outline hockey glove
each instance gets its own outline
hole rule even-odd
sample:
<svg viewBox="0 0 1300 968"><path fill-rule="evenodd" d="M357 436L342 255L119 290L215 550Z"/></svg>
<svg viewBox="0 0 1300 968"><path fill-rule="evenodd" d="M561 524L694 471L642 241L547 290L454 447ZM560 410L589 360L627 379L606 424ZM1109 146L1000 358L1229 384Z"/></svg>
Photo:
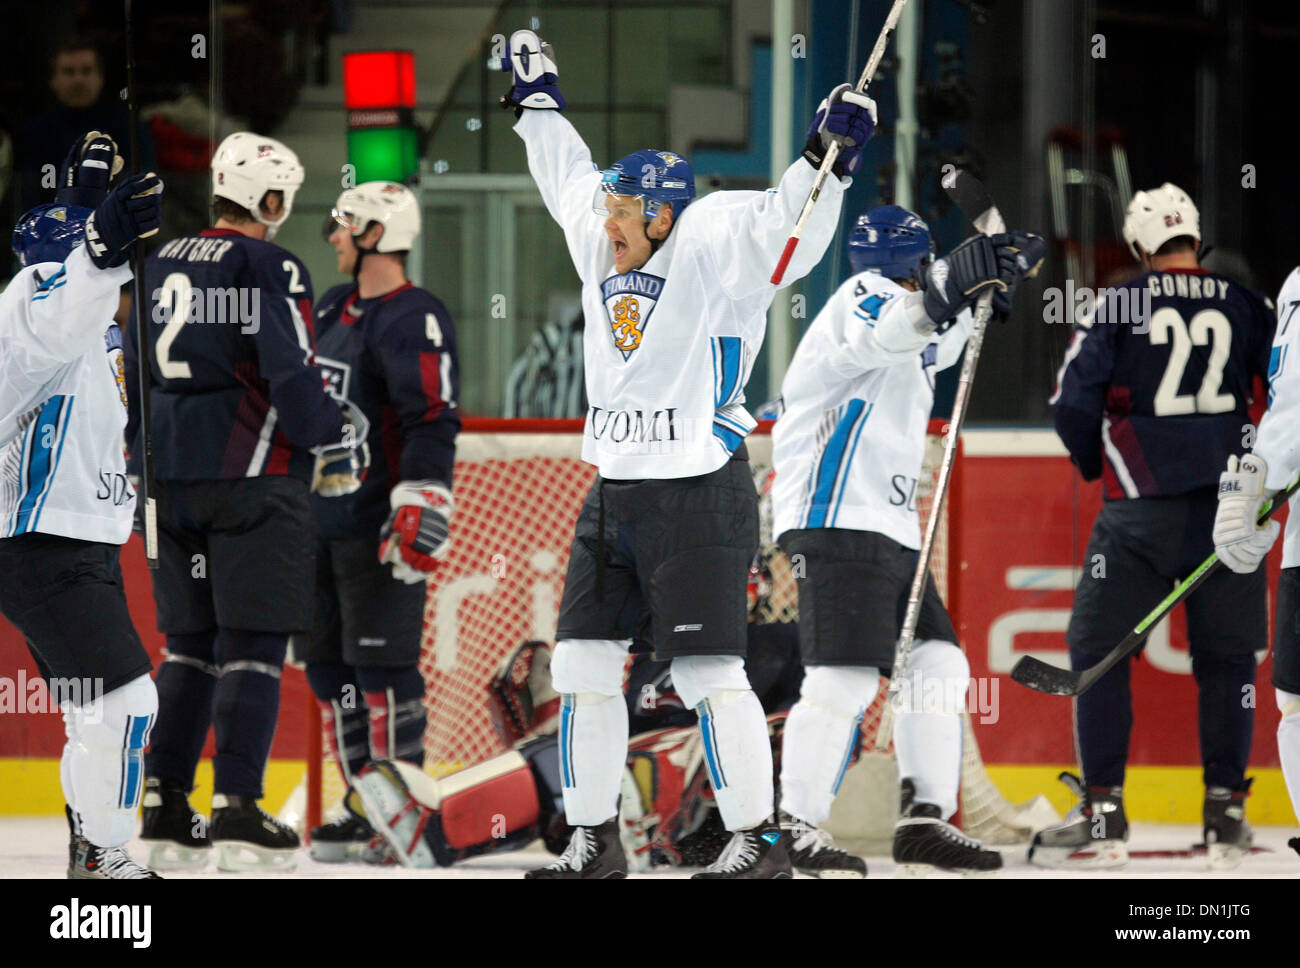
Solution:
<svg viewBox="0 0 1300 968"><path fill-rule="evenodd" d="M360 489L370 462L368 442L369 423L363 412L348 400L340 400L344 418L343 434L339 442L310 449L316 456L311 492L325 498L345 496Z"/></svg>
<svg viewBox="0 0 1300 968"><path fill-rule="evenodd" d="M405 481L398 484L390 494L391 513L380 531L379 562L393 564L393 577L410 584L427 580L436 565L449 551L449 522L453 509L452 494L443 483L436 481Z"/></svg>
<svg viewBox="0 0 1300 968"><path fill-rule="evenodd" d="M1231 570L1240 574L1251 574L1257 569L1276 539L1281 527L1279 522L1271 520L1257 527L1258 516L1264 500L1264 483L1267 476L1267 463L1257 455L1247 454L1238 459L1235 455L1228 458L1227 470L1220 477L1217 512L1213 528L1213 539L1217 556Z"/></svg>
<svg viewBox="0 0 1300 968"><path fill-rule="evenodd" d="M55 197L56 204L76 205L93 209L106 199L110 185L122 170L124 162L111 135L92 130L70 148L60 172L59 187Z"/></svg>
<svg viewBox="0 0 1300 968"><path fill-rule="evenodd" d="M164 182L154 173L131 175L119 183L88 218L85 227L86 246L90 259L100 270L122 265L127 261L132 244L139 238L146 238L158 232L161 222L161 197Z"/></svg>
<svg viewBox="0 0 1300 968"><path fill-rule="evenodd" d="M994 237L1001 269L1000 277L1007 288L995 292L993 299L993 309L998 318L1004 319L1010 314L1015 287L1024 279L1036 276L1047 252L1046 242L1040 234L1029 232L1018 231Z"/></svg>
<svg viewBox="0 0 1300 968"><path fill-rule="evenodd" d="M997 247L993 237L978 235L968 239L926 268L921 279L926 314L937 324L939 333L945 331L960 311L972 305L987 287L1005 291L1006 283L1002 280Z"/></svg>
<svg viewBox="0 0 1300 968"><path fill-rule="evenodd" d="M874 100L855 91L851 85L846 83L838 86L821 103L809 130L803 156L815 168L820 168L826 150L832 142L839 142L841 148L831 171L838 177L851 176L858 170L862 148L874 133L877 121L877 108Z"/></svg>
<svg viewBox="0 0 1300 968"><path fill-rule="evenodd" d="M524 109L561 110L565 107L565 101L558 87L558 73L551 45L544 43L532 30L518 30L511 35L507 55L502 64L502 70L512 72L513 85L500 102L503 108L513 108L517 118L521 116Z"/></svg>

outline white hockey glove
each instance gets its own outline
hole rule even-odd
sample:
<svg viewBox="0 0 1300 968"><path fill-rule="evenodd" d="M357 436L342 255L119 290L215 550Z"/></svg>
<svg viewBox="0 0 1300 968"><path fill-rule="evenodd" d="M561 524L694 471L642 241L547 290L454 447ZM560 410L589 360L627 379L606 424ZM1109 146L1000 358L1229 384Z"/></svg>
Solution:
<svg viewBox="0 0 1300 968"><path fill-rule="evenodd" d="M395 486L390 495L391 512L380 531L379 562L393 564L393 578L411 584L426 581L440 560L446 557L450 549L449 523L453 510L452 494L444 484L438 481L404 481Z"/></svg>
<svg viewBox="0 0 1300 968"><path fill-rule="evenodd" d="M369 423L363 412L350 401L339 400L345 421L342 438L338 443L311 448L316 457L311 492L326 498L345 496L360 489L370 463L370 456L368 444Z"/></svg>
<svg viewBox="0 0 1300 968"><path fill-rule="evenodd" d="M500 102L503 108L514 109L518 118L524 109L564 110L565 100L558 87L558 72L552 47L531 30L518 30L511 35L507 55L502 62L502 70L512 73L513 85Z"/></svg>
<svg viewBox="0 0 1300 968"><path fill-rule="evenodd" d="M1227 470L1220 477L1217 511L1213 529L1213 539L1217 556L1231 570L1240 574L1251 574L1257 569L1276 539L1281 527L1279 522L1271 520L1257 527L1258 516L1264 500L1264 484L1267 474L1266 461L1251 453L1238 459L1235 455L1228 458Z"/></svg>

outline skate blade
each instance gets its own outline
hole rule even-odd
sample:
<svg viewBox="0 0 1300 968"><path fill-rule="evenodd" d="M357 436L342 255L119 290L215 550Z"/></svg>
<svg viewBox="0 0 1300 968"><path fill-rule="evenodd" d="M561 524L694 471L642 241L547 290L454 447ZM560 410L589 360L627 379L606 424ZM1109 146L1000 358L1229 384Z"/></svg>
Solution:
<svg viewBox="0 0 1300 968"><path fill-rule="evenodd" d="M1085 849L1036 845L1030 848L1029 861L1036 866L1053 869L1089 870L1118 868L1129 864L1129 855L1124 841L1099 841Z"/></svg>
<svg viewBox="0 0 1300 968"><path fill-rule="evenodd" d="M297 862L297 848L268 848L248 842L238 841L224 841L217 844L217 866L219 871L232 872L267 871L274 872L289 872L295 869Z"/></svg>
<svg viewBox="0 0 1300 968"><path fill-rule="evenodd" d="M1209 843L1207 847L1207 858L1209 871L1226 871L1233 870L1240 866L1248 849L1244 849L1239 845L1220 843Z"/></svg>
<svg viewBox="0 0 1300 968"><path fill-rule="evenodd" d="M408 811L399 815L412 799L397 776L392 775L383 764L377 764L367 774L355 778L353 788L361 798L372 827L384 838L400 866L415 868L432 868L436 866L431 850L421 837L416 836L418 817L414 811ZM408 846L413 841L417 842L408 855Z"/></svg>
<svg viewBox="0 0 1300 968"><path fill-rule="evenodd" d="M309 846L309 855L315 862L333 864L360 860L352 844L333 842L322 843L313 841Z"/></svg>
<svg viewBox="0 0 1300 968"><path fill-rule="evenodd" d="M822 879L864 879L865 875L861 871L842 869L832 869L818 870L809 868L801 869L795 868L799 873L804 875Z"/></svg>
<svg viewBox="0 0 1300 968"><path fill-rule="evenodd" d="M146 866L156 871L196 871L204 869L211 855L211 847L197 848L185 846L168 841L143 841L150 846Z"/></svg>
<svg viewBox="0 0 1300 968"><path fill-rule="evenodd" d="M934 869L933 865L928 864L906 863L901 863L896 866L894 874L894 879L926 879Z"/></svg>

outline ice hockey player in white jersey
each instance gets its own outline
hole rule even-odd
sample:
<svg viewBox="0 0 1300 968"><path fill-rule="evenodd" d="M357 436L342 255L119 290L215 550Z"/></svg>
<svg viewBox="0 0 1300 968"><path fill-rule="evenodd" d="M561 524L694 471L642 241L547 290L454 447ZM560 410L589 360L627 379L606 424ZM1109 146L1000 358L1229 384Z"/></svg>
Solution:
<svg viewBox="0 0 1300 968"><path fill-rule="evenodd" d="M826 819L857 740L858 725L877 693L881 674L889 676L920 546L917 494L936 373L958 362L971 325L970 307L987 287L995 290L995 309L1008 312L1013 288L1044 258L1045 244L1032 232L972 237L935 263L928 225L908 210L891 204L861 215L848 241L854 271L808 327L782 384L783 412L773 430L773 534L798 568L800 646L805 668L800 697L788 716L781 758L781 818L792 839L796 868L821 876L866 876L865 863L834 847L818 825ZM963 722L969 667L932 577L927 584L896 721L895 746L903 792L892 853L902 872L920 874L930 868L983 872L1001 867L1001 858L946 822L957 809Z"/></svg>
<svg viewBox="0 0 1300 968"><path fill-rule="evenodd" d="M758 544L757 500L743 439L756 424L744 407L744 385L764 337L766 312L776 289L768 282L807 196L826 147L834 138L844 146L785 275L787 283L802 277L821 258L836 229L844 190L875 127L875 104L844 85L832 92L813 122L804 154L768 192L719 192L695 201L694 176L686 160L668 151L638 151L601 173L580 135L564 117L553 54L532 31L517 31L510 39L509 64L514 83L502 104L515 110L533 178L552 217L561 225L583 289L585 373L588 401L582 456L600 471L579 515L561 604L552 674L562 702L560 731L564 808L575 833L559 862L529 875L542 878L622 878L628 869L614 821L629 732L622 671L634 637L667 661L683 701L698 712L711 783L731 842L715 864L698 876L708 878L775 878L792 876L784 833L774 819L771 751L763 711L745 675L747 573Z"/></svg>
<svg viewBox="0 0 1300 968"><path fill-rule="evenodd" d="M67 740L61 758L61 778L70 830L69 878L152 879L158 875L136 864L121 847L132 835L144 779L143 756L158 705L149 658L131 621L123 588L118 552L131 533L136 493L126 478L122 439L127 416L120 331L113 321L122 285L133 277L126 260L132 243L159 230L161 182L154 173L124 178L108 191L123 162L110 136L93 130L71 147L55 201L26 213L15 227L12 246L23 267L0 296L0 592L0 611L23 633L52 694L63 710Z"/></svg>
<svg viewBox="0 0 1300 968"><path fill-rule="evenodd" d="M1260 566L1281 528L1275 519L1260 527L1255 523L1266 496L1285 488L1300 470L1300 348L1300 267L1289 274L1277 296L1277 324L1269 364L1268 408L1260 422L1251 454L1230 458L1220 480L1217 511L1213 533L1216 553L1224 564L1238 574L1251 574ZM1285 531L1282 565L1277 592L1272 682L1281 717L1277 731L1278 755L1294 812L1300 817L1300 500L1292 499ZM1300 854L1300 836L1289 840L1290 846Z"/></svg>

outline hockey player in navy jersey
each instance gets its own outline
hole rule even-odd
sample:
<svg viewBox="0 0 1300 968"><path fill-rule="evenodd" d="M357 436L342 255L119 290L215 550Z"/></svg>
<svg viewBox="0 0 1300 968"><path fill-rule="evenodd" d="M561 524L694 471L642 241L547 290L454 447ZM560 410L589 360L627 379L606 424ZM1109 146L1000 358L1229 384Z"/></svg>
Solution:
<svg viewBox="0 0 1300 968"><path fill-rule="evenodd" d="M565 119L552 50L527 30L513 33L507 55L514 82L502 104L516 112L531 172L550 214L561 226L582 287L588 409L581 456L600 471L578 517L562 598L552 673L563 702L560 725L565 811L575 833L559 862L529 875L541 878L622 878L627 868L614 821L629 730L623 694L623 666L637 632L670 667L682 701L699 712L709 771L721 815L734 838L704 878L779 878L792 876L785 834L774 818L771 749L763 713L744 671L747 572L758 545L757 501L743 440L756 424L744 406L744 386L765 335L766 312L776 291L769 281L832 139L843 147L784 277L787 284L805 275L821 257L835 232L844 190L875 127L875 103L845 84L833 90L814 119L803 156L768 192L719 192L697 200L690 163L670 151L639 150L601 173L577 130Z"/></svg>
<svg viewBox="0 0 1300 968"><path fill-rule="evenodd" d="M318 527L314 621L311 636L294 637L294 658L306 663L307 678L321 706L332 753L347 782L369 759L390 759L423 765L424 682L418 668L428 576L448 551L452 474L460 419L456 397L459 378L455 331L448 311L436 297L407 280L405 262L420 235L419 202L408 188L392 182L369 182L342 192L326 225L326 237L337 253L339 271L353 280L330 289L316 304L317 357L331 394L359 410L368 429L369 468L361 488L348 496L312 498ZM369 826L349 816L311 831L311 856L322 861L344 861L375 836Z"/></svg>
<svg viewBox="0 0 1300 968"><path fill-rule="evenodd" d="M1230 570L1247 575L1262 571L1261 566L1281 528L1275 519L1260 527L1256 523L1263 500L1287 486L1300 471L1300 384L1297 380L1300 339L1300 269L1294 269L1284 281L1276 301L1278 323L1270 359L1268 409L1261 420L1251 453L1239 459L1232 455L1220 480L1214 531L1215 552ZM1276 603L1272 682L1280 715L1276 736L1280 763L1294 812L1300 817L1300 498L1292 497L1286 525ZM1290 839L1289 845L1300 854L1300 837Z"/></svg>
<svg viewBox="0 0 1300 968"><path fill-rule="evenodd" d="M257 804L278 713L280 676L289 634L311 627L315 531L308 487L313 478L336 494L358 486L357 432L325 389L313 359L312 292L307 270L297 258L271 241L289 214L304 171L292 151L273 139L242 131L223 140L212 161L214 228L161 244L146 263L150 345L145 348L152 384L153 443L159 494L159 568L152 574L159 629L167 635L167 656L157 676L160 712L150 752L142 838L151 843L155 865L186 866L204 863L210 845L217 847L219 869L290 866L299 841L293 831L267 817ZM193 814L186 799L210 724L215 733L213 817L209 827Z"/></svg>
<svg viewBox="0 0 1300 968"><path fill-rule="evenodd" d="M23 267L0 297L0 610L23 634L54 699L62 706L67 739L61 759L61 778L70 830L69 878L140 879L158 876L133 862L121 847L131 838L144 781L143 757L158 706L149 657L131 621L123 588L118 549L130 536L136 494L127 479L121 440L127 417L120 330L113 322L121 286L133 277L127 256L135 240L155 234L161 222L161 182L153 173L121 179L110 193L110 181L123 167L112 138L92 131L71 148L54 202L26 213L13 231L13 249Z"/></svg>
<svg viewBox="0 0 1300 968"><path fill-rule="evenodd" d="M800 646L805 667L800 696L785 725L781 780L781 816L793 840L796 868L822 876L865 876L865 863L834 847L819 826L827 817L858 736L858 724L877 694L880 675L890 675L921 542L916 497L937 373L960 360L972 320L969 307L990 287L999 311L1008 311L1013 289L1042 262L1046 244L1033 233L974 236L936 263L927 223L899 206L883 206L861 216L849 238L849 257L856 274L844 283L808 327L781 385L783 411L773 430L773 531L785 553L804 562L798 581ZM945 607L932 581L927 583L893 736L903 795L892 855L902 869L992 870L1001 866L1001 854L985 849L947 822L957 809L964 709L970 670Z"/></svg>
<svg viewBox="0 0 1300 968"><path fill-rule="evenodd" d="M1169 183L1137 194L1128 207L1122 232L1144 272L1131 282L1106 292L1093 315L1076 327L1050 402L1057 431L1085 480L1102 479L1105 502L1092 530L1066 636L1072 669L1093 666L1137 625L1140 619L1214 550L1212 535L1219 478L1229 458L1247 450L1254 380L1267 376L1276 315L1261 296L1199 266L1200 232L1198 210L1183 190ZM1254 709L1241 701L1255 681L1255 653L1266 648L1266 578L1262 569L1243 576L1224 569L1211 576L1185 603L1193 677L1197 683L1205 797L1202 820L1212 869L1235 867L1252 840L1244 814ZM1122 797L1131 726L1130 661L1124 660L1075 701L1075 728L1083 776L1062 775L1081 801L1066 821L1037 835L1029 859L1043 866L1121 866L1127 862L1127 826Z"/></svg>

